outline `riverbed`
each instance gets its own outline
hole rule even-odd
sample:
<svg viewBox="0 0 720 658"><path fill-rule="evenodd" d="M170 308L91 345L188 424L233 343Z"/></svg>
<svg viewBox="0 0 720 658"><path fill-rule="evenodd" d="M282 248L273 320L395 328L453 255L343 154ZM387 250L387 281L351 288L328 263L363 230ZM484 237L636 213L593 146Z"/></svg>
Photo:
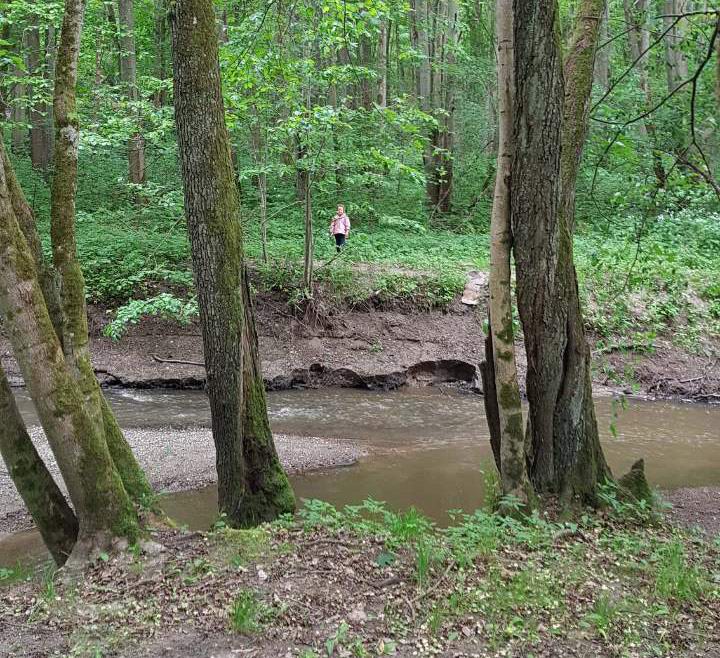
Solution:
<svg viewBox="0 0 720 658"><path fill-rule="evenodd" d="M491 458L482 398L477 395L435 388L406 388L391 392L378 392L349 389L328 389L274 392L268 395L269 411L273 430L291 442L289 450L301 449L306 441L327 439L358 450L358 463L346 468L325 468L292 475L292 483L299 498L320 498L337 505L352 504L371 497L398 509L414 506L441 524L446 521L448 509L474 510L483 500L483 467ZM636 459L644 457L648 479L660 489L720 486L720 407L707 405L629 400L626 408L609 398L597 398L596 409L605 452L613 472L623 474ZM161 458L179 472L151 478L157 483L188 481L196 490L165 495L163 505L169 514L192 529L206 529L216 514L216 492L212 482L213 447L209 432L209 409L206 395L199 391L175 391L118 389L107 392L120 424L138 435L133 442L142 441L143 431L157 443L156 452L139 458L148 464ZM42 554L42 545L31 531L0 540L0 566L13 562L19 555ZM26 392L19 390L16 396L29 426L38 423ZM190 477L198 466L192 455L203 455L201 478ZM188 432L192 432L191 447L188 451ZM173 454L188 458L168 459ZM329 443L328 452L337 444Z"/></svg>

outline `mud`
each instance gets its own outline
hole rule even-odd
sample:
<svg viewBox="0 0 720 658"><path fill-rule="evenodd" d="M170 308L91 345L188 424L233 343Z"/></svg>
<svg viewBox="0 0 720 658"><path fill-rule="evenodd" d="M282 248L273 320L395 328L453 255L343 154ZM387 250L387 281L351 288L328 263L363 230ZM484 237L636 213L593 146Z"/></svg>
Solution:
<svg viewBox="0 0 720 658"><path fill-rule="evenodd" d="M260 295L257 300L257 317L264 377L268 390L333 386L374 389L391 389L406 385L429 385L451 382L479 390L481 385L475 369L484 357L482 324L485 310L484 298L474 307L455 301L447 310L417 311L378 307L368 302L354 309L325 305L320 318L291 313L285 299L272 295ZM107 312L101 307L90 307L91 348L98 377L105 386L192 388L203 388L205 377L200 330L196 323L188 327L150 318L131 328L128 334L117 342L101 336L102 327L107 321ZM703 355L682 351L665 339L657 339L653 353L597 350L590 336L594 359L594 385L596 394L623 392L647 397L720 402L720 360L710 348ZM14 386L23 383L8 342L0 336L0 360ZM524 351L518 343L518 364L522 382L526 365Z"/></svg>

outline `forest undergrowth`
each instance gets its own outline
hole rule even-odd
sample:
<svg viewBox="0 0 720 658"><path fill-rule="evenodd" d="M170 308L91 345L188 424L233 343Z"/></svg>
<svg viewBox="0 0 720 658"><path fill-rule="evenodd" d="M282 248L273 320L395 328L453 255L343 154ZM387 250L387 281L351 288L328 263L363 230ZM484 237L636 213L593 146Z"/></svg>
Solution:
<svg viewBox="0 0 720 658"><path fill-rule="evenodd" d="M700 354L714 352L713 339L720 335L720 213L713 193L679 177L663 191L639 183L628 190L608 173L592 186L590 172L585 172L578 194L578 223L575 239L575 255L588 329L598 338L598 351L652 352L657 337L666 336L681 349ZM459 205L451 215L430 218L412 189L397 196L383 195L373 198L368 192L346 203L354 227L346 251L337 258L326 230L336 202L329 194L315 199L315 295L341 307L353 307L370 299L376 304L400 302L407 311L446 307L461 294L469 271L488 269L489 199L466 208ZM79 257L84 270L88 300L109 309L105 334L118 339L129 325L153 314L188 324L197 316L180 186L173 168L174 158L166 155L155 161L155 178L165 184L147 182L140 197L134 187L122 181L122 161L89 155L90 165L80 170L77 233ZM256 292L280 292L292 307L308 297L302 286L303 222L301 205L293 197L293 187L277 189L268 211L268 262L264 264L253 188L243 186L246 249L251 260ZM18 163L20 176L36 211L47 249L49 249L48 190L41 178L22 158ZM116 179L107 171L118 168ZM103 176L93 175L103 166Z"/></svg>
<svg viewBox="0 0 720 658"><path fill-rule="evenodd" d="M454 511L450 527L439 527L413 509L399 513L374 500L340 509L318 500L306 501L298 515L248 531L228 529L221 517L208 533L159 528L152 535L165 549L148 553L139 545L112 557L101 555L79 584L68 580L49 567L36 574L21 568L0 570L0 627L9 624L13 632L4 632L0 648L9 651L18 646L73 656L226 655L323 657L396 655L485 656L710 656L720 643L720 539L667 524L662 504L623 502L613 486L602 490L606 510L563 520L550 513L501 517L483 509L470 514Z"/></svg>

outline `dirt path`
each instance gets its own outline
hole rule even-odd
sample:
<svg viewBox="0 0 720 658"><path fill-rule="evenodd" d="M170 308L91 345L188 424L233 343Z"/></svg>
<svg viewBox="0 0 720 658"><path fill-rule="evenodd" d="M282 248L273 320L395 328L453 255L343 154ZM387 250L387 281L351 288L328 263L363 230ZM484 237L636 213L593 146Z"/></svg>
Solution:
<svg viewBox="0 0 720 658"><path fill-rule="evenodd" d="M144 430L126 430L125 435L155 490L159 492L169 492L196 489L216 482L215 452L210 429L193 429L155 428ZM354 464L367 451L349 441L280 435L275 434L275 442L282 464L289 473L295 473ZM0 460L0 534L31 527L32 523L6 469L4 463ZM30 433L41 456L58 482L62 483L56 463L40 428L31 428Z"/></svg>

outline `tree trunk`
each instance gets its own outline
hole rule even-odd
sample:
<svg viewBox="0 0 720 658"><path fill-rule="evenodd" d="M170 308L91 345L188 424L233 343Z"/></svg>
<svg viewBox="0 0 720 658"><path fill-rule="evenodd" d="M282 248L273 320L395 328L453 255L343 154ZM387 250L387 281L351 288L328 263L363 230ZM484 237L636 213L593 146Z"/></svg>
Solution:
<svg viewBox="0 0 720 658"><path fill-rule="evenodd" d="M135 118L136 124L134 131L129 140L128 147L129 181L134 184L142 184L145 180L145 158L144 139L141 129L141 115L138 105L139 101L137 83L134 14L134 7L133 0L118 0L118 12L120 32L120 78L126 89L131 112Z"/></svg>
<svg viewBox="0 0 720 658"><path fill-rule="evenodd" d="M600 447L590 381L590 353L585 341L572 250L572 219L575 176L587 128L587 113L602 0L583 0L566 69L568 83L565 95L560 47L556 39L557 4L533 0L514 0L515 17L516 81L515 152L513 162L512 221L516 263L518 306L524 331L528 363L527 390L529 405L528 437L531 479L538 493L558 494L566 503L576 497L596 505L598 485L610 474Z"/></svg>
<svg viewBox="0 0 720 658"><path fill-rule="evenodd" d="M312 296L314 261L314 244L313 225L312 202L312 194L310 173L307 169L303 170L304 194L304 253L303 284L305 292L308 297Z"/></svg>
<svg viewBox="0 0 720 658"><path fill-rule="evenodd" d="M623 4L626 22L629 26L628 39L632 59L636 62L635 66L638 73L640 88L645 98L645 108L652 107L652 95L647 70L647 64L649 56L650 37L649 20L650 0L624 0ZM638 131L642 138L647 138L652 150L653 168L659 188L665 187L666 179L661 153L657 149L657 140L655 127L650 116L637 123Z"/></svg>
<svg viewBox="0 0 720 658"><path fill-rule="evenodd" d="M30 154L32 166L46 174L51 160L47 120L47 104L45 100L46 90L46 79L44 63L41 59L40 29L37 25L39 18L35 16L35 25L29 27L26 33L26 43L28 50L28 73L35 81L31 87L30 117Z"/></svg>
<svg viewBox="0 0 720 658"><path fill-rule="evenodd" d="M597 51L594 75L596 83L605 91L609 90L610 82L610 65L612 49L612 43L608 43ZM601 45L608 41L610 32L609 27L609 20L610 16L609 9L609 3L607 3L604 11L601 23L599 40Z"/></svg>
<svg viewBox="0 0 720 658"><path fill-rule="evenodd" d="M12 96L12 100L11 119L12 123L11 140L11 148L13 153L19 154L25 150L26 134L25 124L26 120L27 91L24 84L17 82L13 85ZM19 66L15 65L14 70L14 76L17 80L23 76L23 71Z"/></svg>
<svg viewBox="0 0 720 658"><path fill-rule="evenodd" d="M501 479L503 494L517 496L525 505L532 501L532 488L527 473L522 412L516 365L512 311L511 260L512 237L510 211L510 188L513 147L513 112L514 92L512 0L496 0L496 24L498 65L499 144L491 225L490 267L489 288L489 327L491 352L487 365L493 374L495 400L490 400L486 392L485 401L488 418L497 416L495 431L499 431L499 450Z"/></svg>
<svg viewBox="0 0 720 658"><path fill-rule="evenodd" d="M165 81L167 77L166 46L167 37L166 32L166 12L164 0L154 0L154 31L156 47L155 71L155 75L158 80ZM154 100L155 106L159 108L165 106L167 102L167 93L163 86L154 96Z"/></svg>
<svg viewBox="0 0 720 658"><path fill-rule="evenodd" d="M184 189L185 205L199 305L207 372L207 383L217 461L219 506L234 526L248 526L272 519L279 514L294 511L294 495L277 457L268 420L265 394L260 369L255 323L243 253L243 243L239 203L230 156L229 140L224 120L215 19L211 0L177 0L170 9L175 113Z"/></svg>
<svg viewBox="0 0 720 658"><path fill-rule="evenodd" d="M250 133L250 140L253 159L258 172L255 178L259 196L261 245L263 263L268 264L267 225L267 175L265 169L267 162L266 144L262 134L262 128L260 124L260 118L257 112L257 108L253 107L254 118Z"/></svg>
<svg viewBox="0 0 720 658"><path fill-rule="evenodd" d="M8 472L31 515L50 553L58 566L62 566L69 556L76 541L78 532L78 522L72 510L34 446L28 433L3 369L0 367L0 442L0 454L5 463Z"/></svg>
<svg viewBox="0 0 720 658"><path fill-rule="evenodd" d="M78 539L71 557L83 562L94 550L108 548L114 537L124 537L132 541L136 539L138 531L137 517L108 452L102 435L85 408L83 397L64 359L62 350L46 307L32 253L21 231L11 203L4 160L0 174L0 308L14 353L68 490L79 521ZM77 35L77 46L82 12L81 1L68 0L61 40Z"/></svg>
<svg viewBox="0 0 720 658"><path fill-rule="evenodd" d="M684 35L685 18L677 22L673 15L684 13L688 9L686 0L663 0L664 29L669 31L665 37L665 55L668 91L672 92L684 81L688 78L689 71L687 59L681 47L685 34Z"/></svg>
<svg viewBox="0 0 720 658"><path fill-rule="evenodd" d="M121 432L96 379L90 358L84 279L77 256L75 233L75 201L77 181L79 129L76 101L77 70L83 7L82 0L67 0L72 9L66 16L67 29L64 24L58 56L58 66L54 96L54 107L56 126L55 174L53 178L51 196L51 234L54 266L59 276L61 305L61 331L59 335L66 361L83 395L85 408L110 454L127 492L136 502L146 504L152 499L152 489Z"/></svg>
<svg viewBox="0 0 720 658"><path fill-rule="evenodd" d="M383 19L380 25L380 30L378 44L378 65L379 79L377 101L378 106L381 108L387 107L388 87L388 66L389 44L388 31L389 33L389 20Z"/></svg>

